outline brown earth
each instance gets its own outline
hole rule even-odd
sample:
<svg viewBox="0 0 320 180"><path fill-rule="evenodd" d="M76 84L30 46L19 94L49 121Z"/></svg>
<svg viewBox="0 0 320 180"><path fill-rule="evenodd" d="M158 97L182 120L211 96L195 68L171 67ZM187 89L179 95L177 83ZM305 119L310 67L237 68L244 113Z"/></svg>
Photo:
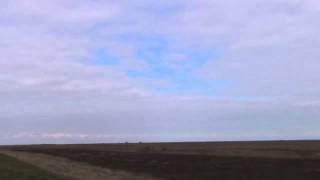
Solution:
<svg viewBox="0 0 320 180"><path fill-rule="evenodd" d="M66 177L66 179L79 180L160 180L160 179L145 175L139 174L130 173L118 170L112 170L104 168L93 166L86 163L82 163L64 158L43 154L26 152L18 151L0 151L0 154L2 154L13 157L18 160L37 167L53 174L59 175L62 177Z"/></svg>
<svg viewBox="0 0 320 180"><path fill-rule="evenodd" d="M86 162L93 165L115 169L119 169L139 173L147 173L159 177L178 180L316 180L320 179L320 141L280 141L278 142L243 142L207 143L179 143L125 144L75 145L53 145L31 146L22 146L10 147L16 150L21 150L25 151L49 154L68 158L77 161Z"/></svg>

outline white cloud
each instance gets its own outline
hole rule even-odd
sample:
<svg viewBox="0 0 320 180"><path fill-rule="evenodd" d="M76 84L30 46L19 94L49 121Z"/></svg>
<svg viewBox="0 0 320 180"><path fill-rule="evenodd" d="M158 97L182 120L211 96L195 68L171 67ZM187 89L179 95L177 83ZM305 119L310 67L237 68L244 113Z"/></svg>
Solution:
<svg viewBox="0 0 320 180"><path fill-rule="evenodd" d="M94 23L98 21L107 20L117 15L119 7L114 3L109 2L99 3L92 1L65 1L59 0L55 1L45 0L42 1L38 0L32 0L30 1L5 1L2 11L4 15L9 16L14 16L18 20L24 19L46 21L54 23L88 23L92 22Z"/></svg>
<svg viewBox="0 0 320 180"><path fill-rule="evenodd" d="M45 136L45 139L84 138L110 131L110 134L120 134L130 130L130 136L149 136L153 134L159 134L156 138L172 136L173 139L188 133L203 137L207 134L222 139L230 134L249 137L245 132L252 131L255 137L267 136L274 133L280 136L284 129L290 127L285 136L293 136L295 132L303 132L320 126L316 122L320 85L318 53L317 48L320 42L318 16L320 5L317 1L284 0L278 1L217 1L213 0L167 1L73 1L23 0L21 1L3 1L0 11L0 111L3 119L0 120L1 130L20 137L27 136L34 140ZM213 99L203 95L196 96L162 95L152 91L153 87L170 88L175 82L145 77L134 79L127 76L126 70L148 70L150 65L137 54L144 42L140 42L140 36L156 36L166 40L168 44L168 51L164 58L174 71L185 71L192 60L184 52L197 49L215 54L198 72L205 79L227 81L226 87L216 87L222 89L219 94L212 94L221 98ZM119 59L119 64L112 66L98 66L91 63L92 49L104 48L112 55ZM19 134L19 132L63 132L59 133ZM127 36L137 36L137 42L128 41ZM306 120L310 125L298 128ZM271 130L263 130L265 126Z"/></svg>
<svg viewBox="0 0 320 180"><path fill-rule="evenodd" d="M233 95L231 96L262 97L267 96L285 98L293 98L297 96L307 96L316 93L320 87L316 84L319 84L320 78L318 71L320 67L318 59L319 54L316 47L320 42L317 37L320 25L317 20L317 4L314 4L314 8L310 9L310 4L313 1L274 1L276 2L264 1L259 3L254 6L250 6L251 1L248 6L241 6L230 13L234 15L230 20L226 19L222 24L218 23L208 28L216 26L221 27L227 30L223 30L227 38L223 53L219 58L208 62L201 72L207 78L223 80L227 81L231 87L224 92L226 96ZM245 7L245 13L239 10L241 7ZM216 36L210 36L214 39Z"/></svg>

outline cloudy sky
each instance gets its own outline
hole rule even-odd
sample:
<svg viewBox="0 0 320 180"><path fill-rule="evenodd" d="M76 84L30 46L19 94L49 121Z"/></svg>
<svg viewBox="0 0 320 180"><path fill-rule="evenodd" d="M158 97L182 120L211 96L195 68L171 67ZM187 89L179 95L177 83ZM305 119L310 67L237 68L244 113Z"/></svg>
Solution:
<svg viewBox="0 0 320 180"><path fill-rule="evenodd" d="M31 143L61 143L163 141L248 140L255 139L289 139L320 138L320 35L320 3L316 0L160 0L1 0L0 13L0 144Z"/></svg>

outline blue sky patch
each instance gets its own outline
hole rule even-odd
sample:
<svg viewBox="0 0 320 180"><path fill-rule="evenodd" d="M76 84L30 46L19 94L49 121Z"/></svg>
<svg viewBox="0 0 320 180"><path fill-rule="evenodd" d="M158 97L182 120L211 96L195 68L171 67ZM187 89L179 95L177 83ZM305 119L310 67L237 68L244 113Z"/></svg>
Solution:
<svg viewBox="0 0 320 180"><path fill-rule="evenodd" d="M100 49L95 49L92 51L92 55L90 59L90 63L96 65L110 66L115 65L119 63L119 59L107 52L108 51L102 48L98 48Z"/></svg>
<svg viewBox="0 0 320 180"><path fill-rule="evenodd" d="M137 58L141 59L149 65L149 69L141 71L127 71L127 75L132 78L145 78L157 80L163 80L171 82L175 85L167 89L162 87L156 88L156 91L163 93L181 93L204 94L208 95L212 93L214 89L224 86L224 81L211 81L205 80L201 78L197 75L196 71L204 65L210 60L218 56L212 52L204 52L195 50L183 49L172 51L169 46L166 40L162 38L158 37L153 37L149 39L147 38L138 38L141 45L137 51ZM169 53L178 54L186 58L182 60L174 60L167 56ZM176 64L180 70L174 69Z"/></svg>

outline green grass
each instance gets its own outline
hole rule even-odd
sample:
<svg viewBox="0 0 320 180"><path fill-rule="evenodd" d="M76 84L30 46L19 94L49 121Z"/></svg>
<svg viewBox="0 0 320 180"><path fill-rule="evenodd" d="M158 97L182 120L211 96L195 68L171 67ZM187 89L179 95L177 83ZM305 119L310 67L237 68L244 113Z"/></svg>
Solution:
<svg viewBox="0 0 320 180"><path fill-rule="evenodd" d="M66 178L60 177L43 170L36 167L20 161L16 159L15 158L0 154L0 180L67 180Z"/></svg>

